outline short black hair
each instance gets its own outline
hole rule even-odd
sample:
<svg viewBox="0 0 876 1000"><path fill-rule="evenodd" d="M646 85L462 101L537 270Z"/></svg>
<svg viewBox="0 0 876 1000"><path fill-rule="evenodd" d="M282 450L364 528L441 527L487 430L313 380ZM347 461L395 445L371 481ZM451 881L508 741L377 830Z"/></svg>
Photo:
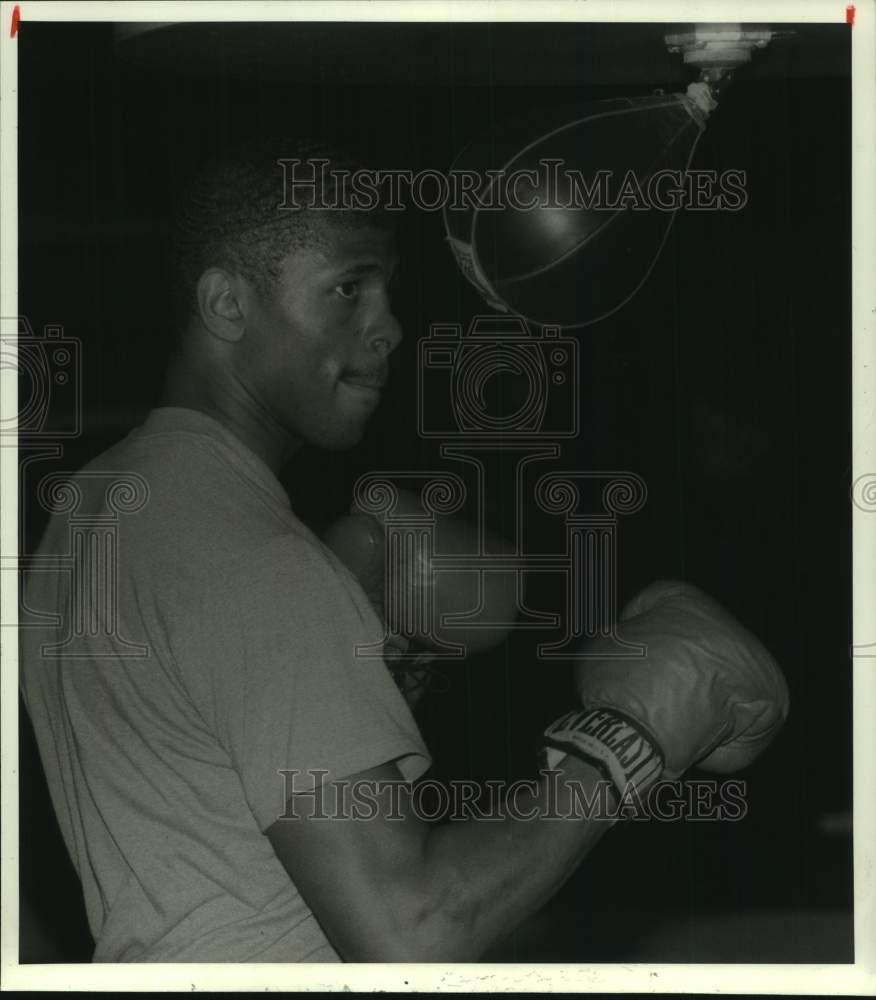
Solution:
<svg viewBox="0 0 876 1000"><path fill-rule="evenodd" d="M323 170L313 170L315 198L331 204L338 176L348 176L362 166L352 156L321 140L275 136L254 139L225 151L212 159L189 183L178 202L171 229L167 259L173 329L177 336L188 324L196 309L196 286L201 275L210 265L231 267L265 292L278 277L281 260L292 250L317 244L316 228L307 206L289 207L284 196L285 172L280 160L328 161ZM388 224L381 207L372 212L333 213L334 217L358 215L357 221Z"/></svg>

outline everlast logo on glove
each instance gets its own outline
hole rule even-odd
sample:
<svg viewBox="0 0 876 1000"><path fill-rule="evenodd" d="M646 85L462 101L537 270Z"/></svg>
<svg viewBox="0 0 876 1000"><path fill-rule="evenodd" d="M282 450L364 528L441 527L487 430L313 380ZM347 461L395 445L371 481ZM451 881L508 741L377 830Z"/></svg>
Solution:
<svg viewBox="0 0 876 1000"><path fill-rule="evenodd" d="M546 753L545 760L548 767L554 767L568 752L596 766L615 786L622 800L631 786L638 792L644 791L660 778L664 767L663 755L632 721L617 712L595 708L571 712L554 722L545 732Z"/></svg>

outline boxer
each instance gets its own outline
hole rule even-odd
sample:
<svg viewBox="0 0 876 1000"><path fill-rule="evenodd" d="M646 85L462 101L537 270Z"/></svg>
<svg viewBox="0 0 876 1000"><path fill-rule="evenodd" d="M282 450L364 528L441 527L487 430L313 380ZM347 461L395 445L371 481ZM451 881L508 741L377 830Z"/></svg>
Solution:
<svg viewBox="0 0 876 1000"><path fill-rule="evenodd" d="M577 701L544 735L551 766L500 820L429 824L403 794L432 762L416 721L380 657L359 657L357 649L380 647L386 630L362 586L296 515L277 476L302 446L339 450L356 446L381 399L390 355L403 337L387 293L397 253L391 212L287 208L281 164L319 158L313 186L333 184L352 169L348 158L324 146L283 138L254 142L220 156L194 180L179 205L172 258L175 338L162 399L143 424L74 477L79 521L114 528L113 601L107 601L89 545L70 556L67 515L58 510L40 546L37 563L65 569L35 573L26 582L26 607L41 610L43 626L22 630L20 678L60 827L82 884L97 962L474 961L548 900L592 850L612 823L575 814L574 803L610 782L615 798L701 763L726 772L749 763L774 735L787 711L787 693L777 666L761 644L710 599L685 584L661 583L633 600L620 627L646 649L642 660L619 662L596 647L577 673ZM367 822L347 809L343 792L374 788ZM144 483L143 503L119 513L118 482ZM71 641L71 614L96 625ZM315 204L334 203L336 191L314 192Z"/></svg>

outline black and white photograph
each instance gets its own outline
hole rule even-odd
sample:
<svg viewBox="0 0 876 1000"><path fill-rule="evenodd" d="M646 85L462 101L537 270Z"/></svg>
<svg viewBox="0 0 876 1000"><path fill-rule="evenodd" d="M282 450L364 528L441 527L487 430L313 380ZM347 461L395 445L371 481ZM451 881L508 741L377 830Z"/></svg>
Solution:
<svg viewBox="0 0 876 1000"><path fill-rule="evenodd" d="M872 138L854 116L875 98L854 45L864 37L873 71L873 4L760 4L676 4L229 4L67 5L3 3L3 310L4 988L103 983L125 988L527 989L867 993L874 989L873 756L875 617L866 615L876 508L872 286Z"/></svg>

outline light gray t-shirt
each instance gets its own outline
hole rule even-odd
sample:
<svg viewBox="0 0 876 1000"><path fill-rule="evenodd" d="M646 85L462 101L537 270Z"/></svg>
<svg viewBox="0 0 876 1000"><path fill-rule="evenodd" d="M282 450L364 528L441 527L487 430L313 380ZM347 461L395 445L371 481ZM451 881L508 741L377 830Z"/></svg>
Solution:
<svg viewBox="0 0 876 1000"><path fill-rule="evenodd" d="M262 832L284 813L287 782L279 771L299 771L294 788L307 787L307 771L326 771L331 781L395 759L407 780L421 776L431 762L415 722L382 659L357 656L357 646L381 641L384 629L352 575L292 513L285 491L266 465L218 422L197 411L164 407L74 478L80 497L74 509L53 515L27 583L25 605L32 613L55 613L58 625L22 629L20 679L62 833L81 879L98 961L337 961L337 956ZM148 491L144 504L126 514L124 488L107 501L107 484L135 474Z"/></svg>

